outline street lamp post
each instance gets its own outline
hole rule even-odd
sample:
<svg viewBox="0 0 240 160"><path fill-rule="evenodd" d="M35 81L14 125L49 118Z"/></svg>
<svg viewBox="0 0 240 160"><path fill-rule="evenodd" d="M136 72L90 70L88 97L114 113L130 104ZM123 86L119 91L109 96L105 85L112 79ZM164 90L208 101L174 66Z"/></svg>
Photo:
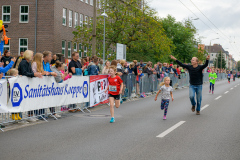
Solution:
<svg viewBox="0 0 240 160"><path fill-rule="evenodd" d="M109 16L105 13L105 9L104 8L104 13L100 15L104 17L104 31L103 44L103 63L105 63L105 18Z"/></svg>

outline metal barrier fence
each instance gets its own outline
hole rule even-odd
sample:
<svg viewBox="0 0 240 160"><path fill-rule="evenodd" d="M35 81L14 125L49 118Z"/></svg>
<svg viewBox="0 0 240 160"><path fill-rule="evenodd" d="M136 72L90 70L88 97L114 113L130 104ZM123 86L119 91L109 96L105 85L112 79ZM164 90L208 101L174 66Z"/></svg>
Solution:
<svg viewBox="0 0 240 160"><path fill-rule="evenodd" d="M43 120L47 121L48 116L49 117L54 117L52 118L57 119L61 116L58 113L70 111L71 112L76 112L80 111L84 113L85 108L88 112L91 112L87 109L90 107L88 101L87 103L73 104L72 104L65 106L59 106L48 108L19 113L4 113L0 114L0 125L3 125L11 123L26 123L26 121L33 122L39 120ZM127 74L129 75L125 75L121 76L124 86L122 96L123 101L128 100L133 100L136 98L142 97L143 98L147 95L153 94L154 92L158 91L160 87L160 83L163 82L164 76L160 74L160 77L156 77L158 76L153 74L152 75L144 74L140 78L136 79L138 78L133 74ZM176 89L185 87L189 86L189 77L188 73L184 73L179 76L175 76L174 74L169 74L170 80L171 78L171 86ZM218 77L217 80L222 80L227 79L227 75L224 73L217 73ZM203 82L206 82L210 81L208 77L209 73L203 73ZM3 130L0 126L0 130L2 130L3 132ZM12 77L6 77L7 79ZM9 90L8 92L8 97L9 95ZM9 84L8 87L9 89Z"/></svg>
<svg viewBox="0 0 240 160"><path fill-rule="evenodd" d="M149 75L145 73L142 76L139 81L136 80L136 76L134 74L124 75L120 77L122 78L124 85L123 92L122 96L123 100L130 100L135 98L144 97L158 91L160 87L160 83L163 82L164 76L165 75L161 75L158 78L156 74ZM190 86L189 85L189 74L187 73L183 73L179 76L174 75L176 74L169 74L168 76L170 77L171 81L170 85L175 89L181 88ZM217 76L218 76L217 80L222 80L227 79L227 75L224 73L218 73ZM204 83L209 82L209 73L203 73L203 81Z"/></svg>

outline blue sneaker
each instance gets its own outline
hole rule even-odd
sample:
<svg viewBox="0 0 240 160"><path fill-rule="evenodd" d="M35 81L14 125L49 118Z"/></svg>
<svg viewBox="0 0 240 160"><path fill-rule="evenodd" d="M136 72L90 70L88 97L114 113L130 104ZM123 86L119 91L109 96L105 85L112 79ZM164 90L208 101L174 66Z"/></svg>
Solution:
<svg viewBox="0 0 240 160"><path fill-rule="evenodd" d="M114 117L113 116L110 121L110 123L116 122L115 121Z"/></svg>

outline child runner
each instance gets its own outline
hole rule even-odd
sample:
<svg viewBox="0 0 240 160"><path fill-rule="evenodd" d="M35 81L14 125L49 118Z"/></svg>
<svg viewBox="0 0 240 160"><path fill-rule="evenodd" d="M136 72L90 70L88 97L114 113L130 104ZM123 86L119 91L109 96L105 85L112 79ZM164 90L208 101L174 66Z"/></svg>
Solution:
<svg viewBox="0 0 240 160"><path fill-rule="evenodd" d="M115 107L118 108L119 108L120 104L120 94L122 94L123 84L123 83L122 79L118 76L116 75L116 71L117 71L116 67L112 66L109 69L110 77L108 78L109 84L106 90L105 89L105 94L109 89L109 96L110 108L111 118L110 123L111 123L115 122L114 113L114 100L115 102Z"/></svg>
<svg viewBox="0 0 240 160"><path fill-rule="evenodd" d="M214 68L212 68L211 72L209 74L210 88L209 93L211 93L211 90L213 95L214 91L214 86L217 76L217 75L214 70Z"/></svg>
<svg viewBox="0 0 240 160"><path fill-rule="evenodd" d="M162 99L161 104L161 110L165 109L164 110L164 113L163 120L166 120L166 118L169 102L171 97L172 101L174 100L172 92L173 92L173 88L170 85L170 79L169 77L165 77L164 79L164 83L163 81L160 85L161 86L159 92L158 90L157 94L155 98L155 101L157 101L157 98L160 92L162 91L161 98Z"/></svg>
<svg viewBox="0 0 240 160"><path fill-rule="evenodd" d="M229 85L230 83L231 73L229 71L227 76L228 80Z"/></svg>

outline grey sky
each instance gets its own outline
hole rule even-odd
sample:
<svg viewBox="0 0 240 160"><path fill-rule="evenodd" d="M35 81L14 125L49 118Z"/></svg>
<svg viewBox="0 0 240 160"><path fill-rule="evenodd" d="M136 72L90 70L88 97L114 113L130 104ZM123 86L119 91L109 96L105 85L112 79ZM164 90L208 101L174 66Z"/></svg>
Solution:
<svg viewBox="0 0 240 160"><path fill-rule="evenodd" d="M198 30L198 34L200 34L195 37L202 37L202 43L206 45L210 45L210 40L217 38L220 38L215 40L211 41L211 44L217 43L222 45L224 49L230 52L233 56L235 60L240 60L240 17L239 19L240 13L240 0L146 0L149 6L157 11L159 17L164 18L169 14L176 18L177 21L183 21L183 20L191 17L194 18L200 18L200 20L194 20L193 23ZM200 11L193 5L195 4L200 10ZM192 11L190 11L184 6L186 6ZM207 18L205 18L202 14L203 13ZM208 19L211 21L209 23Z"/></svg>

